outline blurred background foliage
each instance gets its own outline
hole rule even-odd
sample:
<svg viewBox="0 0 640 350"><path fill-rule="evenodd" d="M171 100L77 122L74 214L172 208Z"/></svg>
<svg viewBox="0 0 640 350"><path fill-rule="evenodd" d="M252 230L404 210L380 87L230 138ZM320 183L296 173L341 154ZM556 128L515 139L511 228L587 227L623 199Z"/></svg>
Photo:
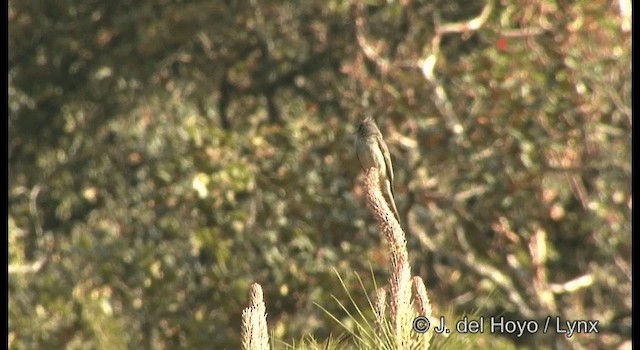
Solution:
<svg viewBox="0 0 640 350"><path fill-rule="evenodd" d="M8 95L9 131L9 349L239 348L241 309L247 305L250 283L259 282L265 290L269 326L276 338L289 343L310 334L320 339L343 332L314 302L346 318L331 296L346 298L334 270L366 301L354 272L370 283L367 293L373 293L372 268L380 285L387 279L387 253L363 198L361 170L353 149L355 126L365 114L374 114L391 150L396 176L396 199L407 234L413 272L425 279L435 313L458 317L466 313L541 321L549 314L571 320L599 320L599 334L513 336L477 335L469 338L478 347L613 348L631 345L631 38L629 1L507 0L485 1L295 1L58 1L8 1L9 44Z"/></svg>

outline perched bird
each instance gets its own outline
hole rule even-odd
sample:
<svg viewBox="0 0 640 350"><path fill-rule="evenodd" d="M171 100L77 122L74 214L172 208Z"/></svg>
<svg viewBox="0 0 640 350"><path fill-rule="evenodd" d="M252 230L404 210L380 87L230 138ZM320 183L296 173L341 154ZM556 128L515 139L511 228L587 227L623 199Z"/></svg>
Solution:
<svg viewBox="0 0 640 350"><path fill-rule="evenodd" d="M384 141L381 133L374 121L372 116L369 115L362 120L357 131L356 140L356 154L364 170L373 167L377 169L382 193L390 207L399 223L399 215L394 201L393 182L393 169L388 148Z"/></svg>

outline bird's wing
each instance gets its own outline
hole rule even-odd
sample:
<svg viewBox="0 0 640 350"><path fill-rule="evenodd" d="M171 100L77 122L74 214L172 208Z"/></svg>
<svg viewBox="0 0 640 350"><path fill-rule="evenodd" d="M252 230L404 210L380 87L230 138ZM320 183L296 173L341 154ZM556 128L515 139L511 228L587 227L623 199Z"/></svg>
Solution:
<svg viewBox="0 0 640 350"><path fill-rule="evenodd" d="M392 195L394 195L393 187L394 179L393 169L391 161L390 154L389 150L380 133L376 137L378 145L384 156L385 163L387 176L390 182L391 190Z"/></svg>

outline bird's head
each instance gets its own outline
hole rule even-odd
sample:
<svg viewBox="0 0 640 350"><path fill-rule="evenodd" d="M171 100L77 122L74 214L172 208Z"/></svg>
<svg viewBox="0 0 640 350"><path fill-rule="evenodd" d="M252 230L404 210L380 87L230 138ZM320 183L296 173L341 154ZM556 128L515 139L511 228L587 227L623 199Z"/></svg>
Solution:
<svg viewBox="0 0 640 350"><path fill-rule="evenodd" d="M372 116L371 115L367 115L361 122L357 131L358 136L368 136L373 135L379 133L378 129Z"/></svg>

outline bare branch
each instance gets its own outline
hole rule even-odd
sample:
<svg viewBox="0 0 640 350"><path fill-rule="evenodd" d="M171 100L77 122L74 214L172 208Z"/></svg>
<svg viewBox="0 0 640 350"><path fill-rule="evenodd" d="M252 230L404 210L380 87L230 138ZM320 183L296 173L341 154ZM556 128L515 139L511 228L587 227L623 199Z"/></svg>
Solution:
<svg viewBox="0 0 640 350"><path fill-rule="evenodd" d="M35 273L39 271L44 265L46 261L45 257L40 259L30 264L22 265L9 265L8 268L8 273L11 274L18 274Z"/></svg>
<svg viewBox="0 0 640 350"><path fill-rule="evenodd" d="M388 72L390 65L389 60L380 56L380 55L374 47L369 41L366 36L365 22L363 14L364 12L364 4L362 0L358 0L354 2L355 6L355 30L357 42L365 57L375 64L383 75Z"/></svg>
<svg viewBox="0 0 640 350"><path fill-rule="evenodd" d="M454 111L451 103L444 88L435 75L434 70L440 50L440 45L443 34L454 33L464 33L478 30L485 24L493 9L494 5L494 0L488 0L488 1L478 16L465 22L460 22L440 24L436 13L434 20L436 24L436 33L431 41L430 46L423 49L422 58L418 60L417 66L422 72L426 79L434 85L434 94L433 96L436 106L445 119L447 128L455 134L462 136L464 133L464 129Z"/></svg>
<svg viewBox="0 0 640 350"><path fill-rule="evenodd" d="M553 293L558 294L568 293L572 293L580 289L586 288L592 285L595 280L593 274L587 274L574 279L569 281L562 284L550 284L550 288Z"/></svg>
<svg viewBox="0 0 640 350"><path fill-rule="evenodd" d="M621 30L624 32L628 32L631 30L632 8L630 0L619 0L618 2L620 11L621 21Z"/></svg>
<svg viewBox="0 0 640 350"><path fill-rule="evenodd" d="M475 31L481 28L486 22L493 8L494 4L494 0L489 0L481 12L478 16L466 22L446 23L442 25L438 25L436 28L437 34L456 33L461 33L471 31Z"/></svg>

